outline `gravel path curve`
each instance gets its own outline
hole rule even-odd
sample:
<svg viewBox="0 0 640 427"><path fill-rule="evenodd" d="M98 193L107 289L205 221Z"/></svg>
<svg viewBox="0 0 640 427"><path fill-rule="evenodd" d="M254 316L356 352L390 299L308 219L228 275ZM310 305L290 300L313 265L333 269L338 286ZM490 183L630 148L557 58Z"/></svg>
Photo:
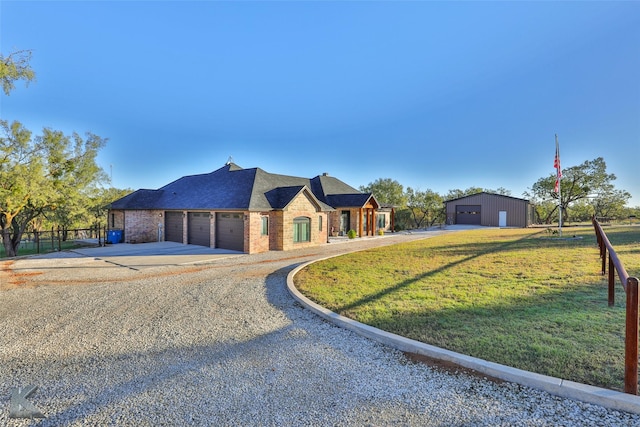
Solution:
<svg viewBox="0 0 640 427"><path fill-rule="evenodd" d="M444 371L410 361L401 353L331 325L295 303L286 290L286 276L296 265L309 260L355 249L426 237L420 234L368 239L296 251L234 256L206 264L152 268L136 271L89 258L26 259L0 264L0 426L36 426L117 425L156 426L206 425L217 426L378 426L395 425L418 426L615 426L640 425L640 416L565 399L510 383L500 383L459 372ZM10 389L31 384L39 387L29 399L48 417L40 420L9 419Z"/></svg>

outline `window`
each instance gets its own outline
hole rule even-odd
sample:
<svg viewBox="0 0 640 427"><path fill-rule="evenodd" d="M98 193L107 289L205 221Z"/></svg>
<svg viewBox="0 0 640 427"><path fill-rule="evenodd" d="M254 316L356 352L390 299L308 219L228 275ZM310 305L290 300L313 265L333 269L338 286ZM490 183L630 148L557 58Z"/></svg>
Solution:
<svg viewBox="0 0 640 427"><path fill-rule="evenodd" d="M386 215L384 214L378 214L377 217L377 227L380 229L384 229L386 225Z"/></svg>
<svg viewBox="0 0 640 427"><path fill-rule="evenodd" d="M261 219L261 234L264 235L268 235L268 219L270 219L266 216L262 216Z"/></svg>
<svg viewBox="0 0 640 427"><path fill-rule="evenodd" d="M323 225L323 217L321 216L318 217L319 225L319 231L322 231Z"/></svg>
<svg viewBox="0 0 640 427"><path fill-rule="evenodd" d="M293 222L293 239L294 243L301 242L310 242L310 224L311 220L307 217L296 217Z"/></svg>

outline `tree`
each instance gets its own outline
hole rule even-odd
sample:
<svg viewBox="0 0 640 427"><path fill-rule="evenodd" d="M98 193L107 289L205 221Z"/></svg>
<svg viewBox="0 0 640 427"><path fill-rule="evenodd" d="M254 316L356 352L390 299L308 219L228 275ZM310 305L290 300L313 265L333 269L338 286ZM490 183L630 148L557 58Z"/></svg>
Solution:
<svg viewBox="0 0 640 427"><path fill-rule="evenodd" d="M359 191L366 193L372 193L380 203L392 205L397 207L401 207L405 206L406 200L402 185L398 181L388 178L380 178L366 186L359 186Z"/></svg>
<svg viewBox="0 0 640 427"><path fill-rule="evenodd" d="M604 212L611 212L623 207L631 196L628 192L615 190L611 182L616 179L615 175L606 173L606 164L602 156L590 161L586 161L580 165L567 168L562 171L560 201L559 194L554 191L556 178L555 174L540 178L531 188L531 193L525 193L536 205L553 203L552 208L538 213L543 222L548 224L557 213L558 205L563 205L563 221L568 221L571 205L579 201L586 201L590 200L596 216Z"/></svg>
<svg viewBox="0 0 640 427"><path fill-rule="evenodd" d="M14 52L5 57L0 53L0 79L2 82L2 87L5 94L9 95L11 91L15 88L15 82L19 80L25 80L26 84L36 79L35 78L35 73L30 66L31 54L31 50L24 50Z"/></svg>
<svg viewBox="0 0 640 427"><path fill-rule="evenodd" d="M411 214L416 229L424 225L431 226L439 220L443 219L443 198L438 194L430 190L423 191L415 190L408 186L406 193L407 201L407 207Z"/></svg>
<svg viewBox="0 0 640 427"><path fill-rule="evenodd" d="M445 195L445 200L451 200L464 197L475 194L483 192L487 193L503 195L507 196L511 196L511 191L503 187L499 187L499 188L495 190L491 189L485 189L478 187L470 187L464 190L457 189L449 190L446 196Z"/></svg>
<svg viewBox="0 0 640 427"><path fill-rule="evenodd" d="M451 200L471 195L479 193L485 191L481 188L477 187L470 187L465 190L456 189L450 190L448 192L446 196L445 195L445 200Z"/></svg>
<svg viewBox="0 0 640 427"><path fill-rule="evenodd" d="M62 132L44 128L42 136L35 137L17 121L11 123L0 119L0 228L7 257L16 256L22 235L33 220L43 215L53 215L57 209L80 204L82 200L97 183L106 180L106 175L95 161L98 151L106 144L106 140L90 133L86 133L86 140L76 133L66 137Z"/></svg>

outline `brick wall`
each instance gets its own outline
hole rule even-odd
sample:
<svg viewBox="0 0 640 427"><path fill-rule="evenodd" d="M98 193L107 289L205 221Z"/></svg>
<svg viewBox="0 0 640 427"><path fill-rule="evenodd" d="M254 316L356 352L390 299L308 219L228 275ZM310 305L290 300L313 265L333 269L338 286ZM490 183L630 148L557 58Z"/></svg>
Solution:
<svg viewBox="0 0 640 427"><path fill-rule="evenodd" d="M123 227L124 231L124 243L135 243L158 242L158 224L162 224L162 232L164 232L164 224L163 211L159 210L128 210L124 215ZM160 240L164 240L164 235L162 235Z"/></svg>
<svg viewBox="0 0 640 427"><path fill-rule="evenodd" d="M270 211L270 228L269 232L270 250L284 250L283 242L284 212L282 211Z"/></svg>
<svg viewBox="0 0 640 427"><path fill-rule="evenodd" d="M109 210L107 217L107 228L111 230L115 229L124 230L124 216L125 214L123 210Z"/></svg>
<svg viewBox="0 0 640 427"><path fill-rule="evenodd" d="M282 221L282 250L289 250L324 244L327 240L327 214L324 212L318 212L316 206L308 195L303 192L295 198L283 212ZM293 229L294 219L298 217L306 217L310 218L310 242L293 242ZM319 229L320 221L322 222L322 230Z"/></svg>
<svg viewBox="0 0 640 427"><path fill-rule="evenodd" d="M257 253L269 251L270 247L271 225L271 219L268 212L251 212L247 214L249 215L248 228L248 234L250 245L249 243L248 253ZM262 218L264 217L268 218L269 226L269 234L265 235L262 234ZM245 239L245 248L247 248L247 239ZM245 236L247 233L245 230Z"/></svg>

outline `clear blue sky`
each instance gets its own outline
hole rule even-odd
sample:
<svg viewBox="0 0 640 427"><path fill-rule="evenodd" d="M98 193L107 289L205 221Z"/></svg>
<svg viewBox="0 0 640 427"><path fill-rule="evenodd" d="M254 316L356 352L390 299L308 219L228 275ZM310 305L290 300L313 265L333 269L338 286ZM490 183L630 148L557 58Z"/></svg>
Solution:
<svg viewBox="0 0 640 427"><path fill-rule="evenodd" d="M558 134L564 168L603 156L618 188L632 192L631 206L640 206L640 2L340 2L248 2L178 1L42 2L1 0L1 53L32 48L37 81L26 87L22 83L9 97L1 95L1 117L20 121L38 134L43 127L83 133L89 131L109 139L98 160L118 188L157 188L184 175L210 172L224 165L230 155L242 168L259 167L273 173L310 177L326 172L357 188L380 178L393 178L406 187L445 193L450 189L505 187L517 198L539 178L553 174L554 134Z"/></svg>

